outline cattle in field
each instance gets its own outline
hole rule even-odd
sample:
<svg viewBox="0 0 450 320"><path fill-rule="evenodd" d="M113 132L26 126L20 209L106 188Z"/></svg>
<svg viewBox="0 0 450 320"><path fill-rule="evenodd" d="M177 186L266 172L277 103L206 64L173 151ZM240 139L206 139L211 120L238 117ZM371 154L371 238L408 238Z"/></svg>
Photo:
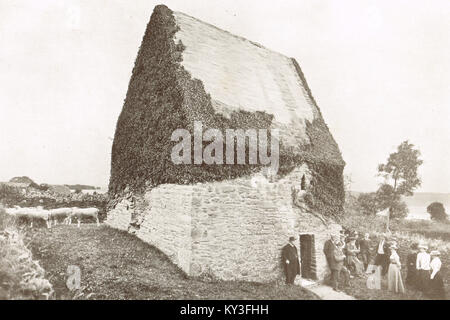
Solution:
<svg viewBox="0 0 450 320"><path fill-rule="evenodd" d="M69 218L69 224L71 224L73 218L76 218L78 227L80 227L81 219L84 218L94 218L96 221L98 227L99 225L99 219L98 217L99 213L99 209L95 208L71 208L73 209L71 214Z"/></svg>
<svg viewBox="0 0 450 320"><path fill-rule="evenodd" d="M50 218L50 211L42 208L42 207L27 208L23 208L16 206L13 208L7 208L6 211L9 214L15 217L15 220L20 223L21 222L30 223L30 227L32 228L35 222L44 222L49 229L51 227Z"/></svg>
<svg viewBox="0 0 450 320"><path fill-rule="evenodd" d="M62 221L64 224L68 224L71 213L72 215L73 209L74 208L59 208L55 209L51 209L50 212L50 219L52 224L53 222L53 225L57 225L58 221Z"/></svg>

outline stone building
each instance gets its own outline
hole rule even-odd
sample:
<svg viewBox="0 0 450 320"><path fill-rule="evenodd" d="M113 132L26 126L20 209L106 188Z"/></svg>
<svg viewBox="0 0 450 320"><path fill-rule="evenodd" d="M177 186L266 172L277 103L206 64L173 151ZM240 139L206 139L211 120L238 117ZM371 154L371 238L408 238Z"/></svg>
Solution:
<svg viewBox="0 0 450 320"><path fill-rule="evenodd" d="M327 267L322 251L323 244L331 232L338 232L341 228L336 222L343 213L344 194L342 172L345 165L337 145L325 123L298 64L295 60L184 14L172 11L164 6L156 6L148 25L136 60L123 109L118 121L112 151L112 165L109 189L110 203L106 223L115 228L126 230L163 251L170 259L190 276L209 275L225 280L274 281L282 278L281 249L291 235L298 236L303 278L321 279ZM174 143L170 139L172 131L181 127L192 131L194 121L202 121L204 128L263 129L280 129L280 166L277 173L271 172L261 165L174 165L170 156Z"/></svg>

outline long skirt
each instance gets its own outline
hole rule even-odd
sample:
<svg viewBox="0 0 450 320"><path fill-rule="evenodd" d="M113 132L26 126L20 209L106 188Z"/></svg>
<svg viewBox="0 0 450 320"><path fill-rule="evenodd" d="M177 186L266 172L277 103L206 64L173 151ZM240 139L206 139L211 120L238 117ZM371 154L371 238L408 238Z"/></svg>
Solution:
<svg viewBox="0 0 450 320"><path fill-rule="evenodd" d="M417 288L419 280L417 274L418 273L416 269L415 270L415 265L413 266L408 266L407 274L406 279L406 284Z"/></svg>
<svg viewBox="0 0 450 320"><path fill-rule="evenodd" d="M439 299L445 299L445 292L443 280L440 272L437 272L433 279L430 280L429 287L429 292L432 297Z"/></svg>
<svg viewBox="0 0 450 320"><path fill-rule="evenodd" d="M430 271L428 270L419 270L417 271L418 285L418 289L425 293L426 293L429 291L430 283Z"/></svg>
<svg viewBox="0 0 450 320"><path fill-rule="evenodd" d="M400 270L396 264L391 263L389 266L388 273L388 290L391 291L398 293L404 293L405 291L404 287Z"/></svg>
<svg viewBox="0 0 450 320"><path fill-rule="evenodd" d="M349 268L354 274L358 276L362 275L364 268L364 266L362 262L355 256L348 256L347 259L347 264Z"/></svg>
<svg viewBox="0 0 450 320"><path fill-rule="evenodd" d="M381 288L381 266L377 266L375 269L375 271L367 278L366 285L368 289L375 289L380 290Z"/></svg>

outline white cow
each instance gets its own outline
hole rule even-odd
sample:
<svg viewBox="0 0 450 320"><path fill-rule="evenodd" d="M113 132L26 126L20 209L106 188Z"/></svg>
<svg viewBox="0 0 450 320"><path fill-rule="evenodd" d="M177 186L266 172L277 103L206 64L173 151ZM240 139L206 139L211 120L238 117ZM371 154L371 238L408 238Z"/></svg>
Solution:
<svg viewBox="0 0 450 320"><path fill-rule="evenodd" d="M95 208L80 208L74 207L76 208L72 208L72 212L70 216L69 217L69 224L73 223L72 222L72 218L77 218L77 223L80 228L81 218L90 217L91 217L95 219L97 223L97 226L99 226L99 220L98 216L99 212L99 209Z"/></svg>
<svg viewBox="0 0 450 320"><path fill-rule="evenodd" d="M52 223L53 221L53 225L57 225L58 221L59 220L63 220L64 225L69 223L69 218L71 215L73 211L73 208L58 208L56 209L51 209L50 212L50 218Z"/></svg>
<svg viewBox="0 0 450 320"><path fill-rule="evenodd" d="M42 208L43 207L38 207L36 208L28 208L27 212L27 216L30 218L31 222L31 227L33 227L33 221L43 221L47 224L47 228L51 228L50 213L50 211Z"/></svg>
<svg viewBox="0 0 450 320"><path fill-rule="evenodd" d="M28 210L27 208L23 208L16 206L13 207L15 208L5 208L6 213L14 217L15 220L18 221L24 220L28 223L31 219L28 216Z"/></svg>
<svg viewBox="0 0 450 320"><path fill-rule="evenodd" d="M50 211L45 209L41 206L33 208L23 208L16 206L13 208L8 208L7 213L15 216L16 220L26 220L26 222L30 222L30 227L33 227L33 222L38 221L43 221L47 224L47 228L51 228L50 219Z"/></svg>

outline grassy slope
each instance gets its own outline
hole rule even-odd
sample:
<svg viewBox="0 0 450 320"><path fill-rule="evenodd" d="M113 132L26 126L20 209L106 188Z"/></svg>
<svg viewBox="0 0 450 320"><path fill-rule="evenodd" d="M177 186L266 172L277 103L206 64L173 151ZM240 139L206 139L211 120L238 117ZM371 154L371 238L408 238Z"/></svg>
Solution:
<svg viewBox="0 0 450 320"><path fill-rule="evenodd" d="M406 232L414 234L418 234L431 239L439 239L445 241L450 241L450 221L440 222L435 221L419 220L404 220L397 223L393 224L392 229L393 231L397 231Z"/></svg>
<svg viewBox="0 0 450 320"><path fill-rule="evenodd" d="M115 230L103 225L99 227L89 224L78 229L74 226L57 226L49 230L42 228L35 231L31 240L31 246L34 258L40 260L41 264L47 272L47 276L54 287L57 299L70 299L78 294L77 298L104 299L318 299L311 293L303 290L298 287L287 287L283 285L239 282L215 282L188 278L161 252L128 233ZM65 283L67 266L71 264L81 267L81 294L69 292Z"/></svg>

